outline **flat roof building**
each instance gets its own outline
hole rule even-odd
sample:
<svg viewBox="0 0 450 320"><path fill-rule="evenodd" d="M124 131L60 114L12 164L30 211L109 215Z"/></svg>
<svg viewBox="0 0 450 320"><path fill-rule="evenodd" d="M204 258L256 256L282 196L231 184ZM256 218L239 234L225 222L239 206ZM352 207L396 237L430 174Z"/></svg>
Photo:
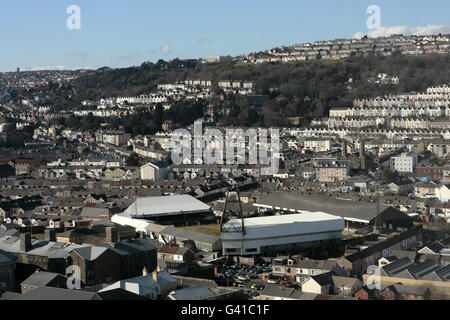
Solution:
<svg viewBox="0 0 450 320"><path fill-rule="evenodd" d="M223 226L222 239L223 255L248 255L271 254L280 251L300 249L316 246L323 241L341 239L343 231L345 227L344 219L322 212L311 212L307 213L276 216L251 218L243 219L245 232L243 232L241 219L231 219Z"/></svg>

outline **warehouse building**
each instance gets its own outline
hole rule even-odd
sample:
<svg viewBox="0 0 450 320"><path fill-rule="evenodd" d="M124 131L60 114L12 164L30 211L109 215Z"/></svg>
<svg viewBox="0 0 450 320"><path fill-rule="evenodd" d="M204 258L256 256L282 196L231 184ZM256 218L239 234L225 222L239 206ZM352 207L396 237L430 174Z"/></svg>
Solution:
<svg viewBox="0 0 450 320"><path fill-rule="evenodd" d="M224 255L270 255L280 251L291 250L289 251L299 250L321 245L325 242L332 240L341 239L345 224L344 219L321 212L308 212L310 213L251 218L243 219L244 223L244 230L242 229L242 219L231 219L223 226L222 237L222 246Z"/></svg>
<svg viewBox="0 0 450 320"><path fill-rule="evenodd" d="M174 195L172 196L148 197L138 197L124 212L125 215L138 219L147 219L151 220L159 217L179 215L186 215L202 213L211 213L211 207L189 195Z"/></svg>
<svg viewBox="0 0 450 320"><path fill-rule="evenodd" d="M152 222L167 225L196 225L205 222L209 222L213 219L212 207L189 195L184 194L182 195L163 196L153 197L138 197L123 213L113 216L111 220L116 223L123 225L125 224L135 227L138 231L142 231L146 227L144 222Z"/></svg>

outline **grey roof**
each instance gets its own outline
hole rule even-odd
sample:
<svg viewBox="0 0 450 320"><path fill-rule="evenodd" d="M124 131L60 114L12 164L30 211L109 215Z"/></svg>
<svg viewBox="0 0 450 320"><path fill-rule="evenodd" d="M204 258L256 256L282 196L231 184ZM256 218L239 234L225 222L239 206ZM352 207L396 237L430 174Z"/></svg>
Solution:
<svg viewBox="0 0 450 320"><path fill-rule="evenodd" d="M189 287L174 291L174 292L170 293L170 295L171 299L176 300L201 300L215 296L216 294L212 291L203 285L199 285L197 286Z"/></svg>
<svg viewBox="0 0 450 320"><path fill-rule="evenodd" d="M442 250L446 248L446 245L439 241L434 241L433 243L427 246L425 246L418 251L425 251L424 253L426 253L426 248L427 249L433 253L437 254L438 253Z"/></svg>
<svg viewBox="0 0 450 320"><path fill-rule="evenodd" d="M321 286L323 286L328 285L333 283L333 278L334 272L328 272L324 273L310 277Z"/></svg>
<svg viewBox="0 0 450 320"><path fill-rule="evenodd" d="M144 297L125 290L121 288L117 288L117 289L110 290L102 292L98 292L97 295L101 300L118 300L122 301L133 300L148 300L148 299Z"/></svg>
<svg viewBox="0 0 450 320"><path fill-rule="evenodd" d="M301 294L298 299L301 300L314 300L317 295L318 294L306 292L301 292Z"/></svg>
<svg viewBox="0 0 450 320"><path fill-rule="evenodd" d="M186 214L210 211L210 207L202 202L189 195L175 195L173 196L147 197L138 197L124 212L124 214L133 217L141 218L145 217L168 216L166 215Z"/></svg>
<svg viewBox="0 0 450 320"><path fill-rule="evenodd" d="M434 272L442 279L442 281L450 282L450 265L448 265Z"/></svg>
<svg viewBox="0 0 450 320"><path fill-rule="evenodd" d="M289 288L277 285L266 285L266 287L262 290L261 295L268 296L278 297L289 298L296 290L292 288Z"/></svg>
<svg viewBox="0 0 450 320"><path fill-rule="evenodd" d="M10 254L9 253L2 250L0 250L0 265L5 264L11 264L15 263L16 259L16 257Z"/></svg>
<svg viewBox="0 0 450 320"><path fill-rule="evenodd" d="M21 285L23 285L35 287L42 287L47 285L52 281L58 277L65 278L62 274L55 273L40 271L41 272L36 272L34 273L22 282Z"/></svg>
<svg viewBox="0 0 450 320"><path fill-rule="evenodd" d="M44 256L52 259L65 258L69 252L77 248L84 247L81 245L47 241L45 240L40 240L32 239L32 245L30 250L26 253L35 256ZM24 251L20 250L20 238L16 237L4 237L0 239L0 250L15 254L24 253Z"/></svg>
<svg viewBox="0 0 450 320"><path fill-rule="evenodd" d="M371 246L364 250L358 251L344 258L353 263L354 262L359 260L370 256L377 252L382 252L383 249L389 248L398 243L404 240L415 236L422 227L420 226L416 226L406 231L396 235L381 242L379 242Z"/></svg>
<svg viewBox="0 0 450 320"><path fill-rule="evenodd" d="M382 273L386 274L388 276L393 276L398 273L404 270L413 265L412 261L405 257L401 259L394 261L387 265L381 268L382 269Z"/></svg>
<svg viewBox="0 0 450 320"><path fill-rule="evenodd" d="M109 249L105 247L95 246L84 246L86 247L77 248L72 251L75 252L83 258L88 261L93 261L100 257L104 252L108 250Z"/></svg>
<svg viewBox="0 0 450 320"><path fill-rule="evenodd" d="M103 292L116 289L121 288L126 290L126 284L138 284L138 290L139 294L144 296L150 292L152 292L154 287L173 283L175 283L178 281L165 270L162 270L157 273L158 276L156 281L153 279L152 274L132 278L118 281L107 287L98 292Z"/></svg>
<svg viewBox="0 0 450 320"><path fill-rule="evenodd" d="M391 286L392 289L401 294L414 295L418 296L422 296L426 294L427 290L426 288L415 286L408 286L400 284L395 284Z"/></svg>
<svg viewBox="0 0 450 320"><path fill-rule="evenodd" d="M99 299L95 293L77 290L72 290L59 288L49 287L39 287L25 294L12 299L10 300L55 300L59 301L64 300L97 300Z"/></svg>
<svg viewBox="0 0 450 320"><path fill-rule="evenodd" d="M21 294L19 293L7 291L2 294L0 294L0 300L14 300L16 298L21 297Z"/></svg>
<svg viewBox="0 0 450 320"><path fill-rule="evenodd" d="M415 251L394 250L393 250L391 252L391 256L395 256L398 259L407 258L412 261L415 261L417 254Z"/></svg>
<svg viewBox="0 0 450 320"><path fill-rule="evenodd" d="M80 217L92 218L100 218L100 216L107 215L109 215L109 210L108 208L96 207L84 207L81 212L80 215Z"/></svg>
<svg viewBox="0 0 450 320"><path fill-rule="evenodd" d="M109 248L122 256L155 250L157 250L157 246L158 242L149 238L137 238L135 239L125 239L115 243L113 245L109 243L103 243L97 245L100 247Z"/></svg>
<svg viewBox="0 0 450 320"><path fill-rule="evenodd" d="M376 203L360 202L342 200L320 197L308 196L293 192L283 191L278 191L270 194L257 201L255 205L260 205L290 209L300 211L321 212L325 212L329 214L345 218L349 220L354 219L362 220L367 223L377 215L377 208ZM380 207L382 210L389 207L381 204Z"/></svg>
<svg viewBox="0 0 450 320"><path fill-rule="evenodd" d="M8 236L19 236L20 232L16 229L15 228L7 229L7 227L3 226L0 226L0 238L2 238Z"/></svg>
<svg viewBox="0 0 450 320"><path fill-rule="evenodd" d="M419 279L428 274L429 273L433 272L441 268L441 266L433 261L432 260L428 260L424 262L410 267L409 266L408 271L415 277L413 278Z"/></svg>

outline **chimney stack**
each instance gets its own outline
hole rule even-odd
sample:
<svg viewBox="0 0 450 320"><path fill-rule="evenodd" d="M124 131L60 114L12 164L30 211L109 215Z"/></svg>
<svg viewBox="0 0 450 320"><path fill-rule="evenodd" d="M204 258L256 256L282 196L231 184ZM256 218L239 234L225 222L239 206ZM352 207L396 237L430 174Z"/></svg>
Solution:
<svg viewBox="0 0 450 320"><path fill-rule="evenodd" d="M347 142L344 140L342 143L342 157L345 158L347 157Z"/></svg>
<svg viewBox="0 0 450 320"><path fill-rule="evenodd" d="M118 242L117 229L114 227L107 227L106 230L106 242L109 243L114 243Z"/></svg>
<svg viewBox="0 0 450 320"><path fill-rule="evenodd" d="M145 267L144 266L142 273L143 276L147 276L148 274L147 268Z"/></svg>
<svg viewBox="0 0 450 320"><path fill-rule="evenodd" d="M360 140L360 158L366 157L365 156L365 142L364 140Z"/></svg>
<svg viewBox="0 0 450 320"><path fill-rule="evenodd" d="M154 270L152 274L152 277L155 282L159 281L158 280L158 270Z"/></svg>
<svg viewBox="0 0 450 320"><path fill-rule="evenodd" d="M56 237L55 230L53 229L46 229L45 232L45 240L48 241L52 242L56 242Z"/></svg>
<svg viewBox="0 0 450 320"><path fill-rule="evenodd" d="M31 234L29 233L24 233L20 234L20 250L26 252L28 252L31 248Z"/></svg>

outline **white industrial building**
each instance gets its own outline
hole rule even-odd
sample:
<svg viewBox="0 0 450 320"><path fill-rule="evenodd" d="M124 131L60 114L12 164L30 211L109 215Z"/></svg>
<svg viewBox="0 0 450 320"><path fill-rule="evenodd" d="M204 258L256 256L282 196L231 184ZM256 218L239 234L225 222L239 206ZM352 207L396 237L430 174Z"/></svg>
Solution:
<svg viewBox="0 0 450 320"><path fill-rule="evenodd" d="M305 212L307 213L251 218L244 219L245 236L243 233L241 219L231 219L223 226L222 239L223 255L249 255L270 254L278 251L306 248L319 245L321 242L338 239L341 239L343 231L345 227L345 223L343 218L320 212Z"/></svg>
<svg viewBox="0 0 450 320"><path fill-rule="evenodd" d="M211 207L189 195L184 194L184 195L163 196L155 197L139 197L126 209L122 215L137 219L148 219L150 220L154 218L161 217L179 215L185 215L211 212Z"/></svg>

